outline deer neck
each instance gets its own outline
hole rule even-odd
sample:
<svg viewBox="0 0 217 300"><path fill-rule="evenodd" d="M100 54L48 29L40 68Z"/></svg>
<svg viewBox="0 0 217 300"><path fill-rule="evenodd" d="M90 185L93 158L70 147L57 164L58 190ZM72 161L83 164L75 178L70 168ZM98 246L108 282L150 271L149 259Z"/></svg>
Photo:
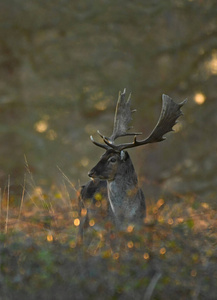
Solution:
<svg viewBox="0 0 217 300"><path fill-rule="evenodd" d="M129 218L134 211L133 207L137 206L136 205L135 201L138 191L138 180L130 157L128 157L126 161L121 164L115 177L112 181L108 181L108 196L111 208L116 218L120 219Z"/></svg>

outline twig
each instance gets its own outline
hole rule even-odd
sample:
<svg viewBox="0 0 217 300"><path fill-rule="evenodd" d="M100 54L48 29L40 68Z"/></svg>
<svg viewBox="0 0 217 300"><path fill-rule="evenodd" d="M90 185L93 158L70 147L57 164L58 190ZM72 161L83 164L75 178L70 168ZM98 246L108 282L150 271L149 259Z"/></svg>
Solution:
<svg viewBox="0 0 217 300"><path fill-rule="evenodd" d="M150 300L154 291L155 288L158 281L162 275L162 273L158 272L153 276L153 277L150 282L147 288L143 299L146 300Z"/></svg>

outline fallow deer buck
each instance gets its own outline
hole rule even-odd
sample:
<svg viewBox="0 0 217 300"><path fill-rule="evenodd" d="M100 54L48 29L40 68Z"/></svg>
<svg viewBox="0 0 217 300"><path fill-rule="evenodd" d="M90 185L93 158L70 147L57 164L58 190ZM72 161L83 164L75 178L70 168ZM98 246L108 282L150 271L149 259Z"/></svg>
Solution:
<svg viewBox="0 0 217 300"><path fill-rule="evenodd" d="M131 107L131 94L126 101L125 98L126 90L124 89L123 93L120 92L116 108L113 131L111 136L107 137L98 132L104 143L99 143L94 140L92 136L90 137L92 142L97 146L106 150L97 164L88 174L93 180L83 187L81 193L83 199L88 198L94 198L94 194L104 188L103 192L104 196L108 199L110 208L110 215L114 223L119 229L132 223L135 224L144 219L146 215L145 197L138 185L138 179L132 162L126 149L133 148L151 143L160 142L165 139L164 135L172 130L173 126L176 124L178 117L182 115L181 107L186 103L187 99L177 105L169 96L162 94L162 110L158 121L155 127L151 133L147 138L140 140L136 137L142 133L128 132L132 114ZM128 143L116 144L116 139L124 136L134 136L133 141ZM107 187L107 193L104 191Z"/></svg>

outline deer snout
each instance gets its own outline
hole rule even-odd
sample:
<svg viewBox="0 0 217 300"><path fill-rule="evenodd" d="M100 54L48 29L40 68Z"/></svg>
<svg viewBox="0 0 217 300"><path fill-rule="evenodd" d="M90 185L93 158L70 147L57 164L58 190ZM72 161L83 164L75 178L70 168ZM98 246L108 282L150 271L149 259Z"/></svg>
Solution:
<svg viewBox="0 0 217 300"><path fill-rule="evenodd" d="M88 173L88 176L92 178L94 178L95 172L94 170L90 170Z"/></svg>

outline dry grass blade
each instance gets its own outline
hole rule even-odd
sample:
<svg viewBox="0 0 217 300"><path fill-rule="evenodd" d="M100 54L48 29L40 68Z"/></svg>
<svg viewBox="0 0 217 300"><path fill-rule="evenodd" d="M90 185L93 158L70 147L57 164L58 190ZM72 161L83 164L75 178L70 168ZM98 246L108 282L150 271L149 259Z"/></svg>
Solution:
<svg viewBox="0 0 217 300"><path fill-rule="evenodd" d="M5 228L5 232L7 235L8 228L9 212L9 208L10 192L10 175L8 175L8 184L7 199L7 204L6 219Z"/></svg>
<svg viewBox="0 0 217 300"><path fill-rule="evenodd" d="M0 217L1 219L2 209L2 191L0 187Z"/></svg>
<svg viewBox="0 0 217 300"><path fill-rule="evenodd" d="M143 299L146 300L150 300L151 298L157 283L160 278L161 278L162 274L162 273L159 272L155 274L151 280L147 288Z"/></svg>
<svg viewBox="0 0 217 300"><path fill-rule="evenodd" d="M19 213L18 218L19 221L21 215L23 204L25 192L26 186L26 175L24 175L24 182L22 194L21 200Z"/></svg>
<svg viewBox="0 0 217 300"><path fill-rule="evenodd" d="M33 190L37 189L37 187L34 180L33 176L28 163L26 155L24 155L25 165L26 165L26 169L30 177L30 181L28 181L28 183L31 187ZM42 201L45 206L46 208L47 206L47 204L45 200L41 191L41 189L38 189L37 192L41 201ZM32 198L31 196L31 198L35 205L37 206L33 199Z"/></svg>
<svg viewBox="0 0 217 300"><path fill-rule="evenodd" d="M78 191L75 187L75 186L70 180L65 173L61 170L59 166L57 165L58 170L60 171L64 178L70 185L77 194Z"/></svg>
<svg viewBox="0 0 217 300"><path fill-rule="evenodd" d="M34 184L34 179L31 171L30 170L30 169L27 159L26 155L24 155L25 164L26 168L27 171L30 176L32 184Z"/></svg>

